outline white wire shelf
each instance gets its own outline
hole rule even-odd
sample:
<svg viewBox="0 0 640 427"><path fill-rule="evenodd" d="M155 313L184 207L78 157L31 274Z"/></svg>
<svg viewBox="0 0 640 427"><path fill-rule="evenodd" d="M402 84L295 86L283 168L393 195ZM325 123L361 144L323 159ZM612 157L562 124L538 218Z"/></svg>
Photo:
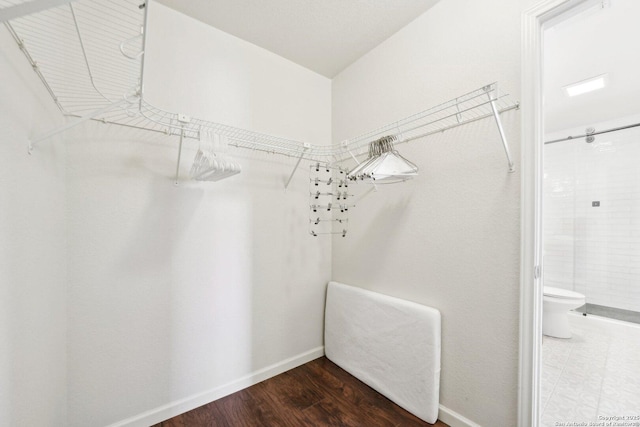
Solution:
<svg viewBox="0 0 640 427"><path fill-rule="evenodd" d="M195 118L186 119L178 113L163 110L150 104L145 100L143 91L144 65L144 48L147 34L145 27L149 0L0 0L0 17L63 114L79 118L75 123L90 119L112 124L181 136L180 142L184 138L198 138L202 130L209 130L227 137L231 146L327 163L339 162L367 153L369 142L386 135L396 135L401 143L413 140L492 116L496 119L511 171L513 166L498 114L518 107L518 103L498 91L497 83L493 83L421 112L337 144L315 145ZM37 9L40 3L44 10L15 18L18 8ZM32 141L37 142L75 125L72 123ZM51 4L59 4L53 7L44 8Z"/></svg>
<svg viewBox="0 0 640 427"><path fill-rule="evenodd" d="M137 2L109 0L72 2L13 20L5 24L64 115L80 116L105 107L120 100L125 96L134 96L139 89L142 55L134 59L127 58L120 52L120 44L126 41L126 52L142 52L142 31L144 13ZM1 8L20 3L15 1L0 0Z"/></svg>
<svg viewBox="0 0 640 427"><path fill-rule="evenodd" d="M508 94L499 94L497 81L423 111L355 137L344 141L339 146L343 148L339 152L340 159L350 157L349 150L353 154L358 155L367 154L370 142L387 135L395 135L398 139L395 145L408 142L479 120L494 116L492 104L499 113L519 108L519 103L511 99Z"/></svg>

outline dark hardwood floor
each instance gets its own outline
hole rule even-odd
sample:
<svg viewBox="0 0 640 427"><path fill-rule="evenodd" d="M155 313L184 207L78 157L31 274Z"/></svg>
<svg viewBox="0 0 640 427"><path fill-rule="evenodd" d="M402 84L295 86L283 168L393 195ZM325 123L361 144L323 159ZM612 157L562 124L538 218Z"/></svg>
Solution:
<svg viewBox="0 0 640 427"><path fill-rule="evenodd" d="M242 426L253 427L288 426L350 426L367 427L426 426L449 427L440 421L433 425L423 421L401 408L330 361L326 357L322 357L299 367L228 396L158 424L153 427L211 427L226 426L231 427Z"/></svg>

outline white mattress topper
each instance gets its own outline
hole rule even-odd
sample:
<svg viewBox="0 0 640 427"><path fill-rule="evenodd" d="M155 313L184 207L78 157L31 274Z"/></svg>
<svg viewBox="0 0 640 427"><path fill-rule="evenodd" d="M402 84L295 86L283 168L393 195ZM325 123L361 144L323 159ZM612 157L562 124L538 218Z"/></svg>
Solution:
<svg viewBox="0 0 640 427"><path fill-rule="evenodd" d="M438 415L441 345L441 316L438 310L423 305L331 281L328 286L325 316L325 352L328 359L411 413L430 423L435 423Z"/></svg>

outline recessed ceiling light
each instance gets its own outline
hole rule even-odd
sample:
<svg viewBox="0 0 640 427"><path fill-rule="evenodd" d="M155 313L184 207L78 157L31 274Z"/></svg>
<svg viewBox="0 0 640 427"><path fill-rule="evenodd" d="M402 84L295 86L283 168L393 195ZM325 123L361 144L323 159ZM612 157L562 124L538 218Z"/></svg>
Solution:
<svg viewBox="0 0 640 427"><path fill-rule="evenodd" d="M607 83L607 74L601 75L584 80L568 85L563 88L569 97L575 96L579 95L600 89L604 88Z"/></svg>

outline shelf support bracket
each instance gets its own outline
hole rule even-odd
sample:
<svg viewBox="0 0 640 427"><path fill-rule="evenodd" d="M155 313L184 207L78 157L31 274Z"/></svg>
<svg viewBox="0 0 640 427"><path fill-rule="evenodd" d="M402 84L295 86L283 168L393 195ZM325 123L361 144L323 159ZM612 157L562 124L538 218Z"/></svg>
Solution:
<svg viewBox="0 0 640 427"><path fill-rule="evenodd" d="M498 110L495 103L495 100L492 96L491 90L491 86L487 86L484 88L487 94L494 118L496 122L497 127L500 134L501 140L505 153L508 162L509 172L511 173L515 172L514 162L511 157L506 136L502 125ZM497 94L497 87L493 89Z"/></svg>
<svg viewBox="0 0 640 427"><path fill-rule="evenodd" d="M105 107L93 111L77 119L72 122L51 131L45 134L30 140L28 147L28 152L30 155L35 145L49 138L74 127L84 122L95 118L100 115L125 103L129 103L131 102L125 99L121 99L121 100L113 102Z"/></svg>
<svg viewBox="0 0 640 427"><path fill-rule="evenodd" d="M179 148L176 167L175 180L174 184L177 186L179 183L179 176L181 156L184 136L185 132L185 126L191 122L191 117L184 114L178 114L178 121L181 125L180 132Z"/></svg>
<svg viewBox="0 0 640 427"><path fill-rule="evenodd" d="M179 183L179 177L180 165L182 148L184 136L184 126L182 126L180 131L179 148L176 167L175 180L174 184L177 186Z"/></svg>
<svg viewBox="0 0 640 427"><path fill-rule="evenodd" d="M358 166L361 164L361 163L351 151L347 149L348 152L350 156L351 156Z"/></svg>
<svg viewBox="0 0 640 427"><path fill-rule="evenodd" d="M0 22L6 22L26 15L35 13L54 7L66 4L71 2L74 0L33 0L27 2L7 7L0 9Z"/></svg>
<svg viewBox="0 0 640 427"><path fill-rule="evenodd" d="M285 185L285 191L287 190L290 183L294 175L297 170L302 159L307 150L311 147L309 143L304 143L303 146L303 150L298 159L295 165L293 170L290 175Z"/></svg>

